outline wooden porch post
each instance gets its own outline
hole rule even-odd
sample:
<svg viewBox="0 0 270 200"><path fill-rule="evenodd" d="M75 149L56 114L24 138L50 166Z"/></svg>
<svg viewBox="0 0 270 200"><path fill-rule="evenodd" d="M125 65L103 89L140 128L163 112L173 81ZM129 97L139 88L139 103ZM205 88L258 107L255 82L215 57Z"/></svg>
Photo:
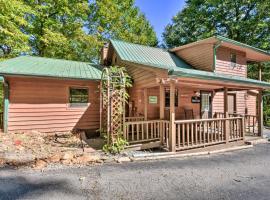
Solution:
<svg viewBox="0 0 270 200"><path fill-rule="evenodd" d="M160 119L163 120L164 118L164 114L165 104L164 100L165 102L165 92L164 85L162 84L160 84L159 91L160 89L159 94L159 98L160 114ZM161 145L163 145L164 139L164 132L165 128L164 127L164 123L160 123L160 129L159 127L160 133L160 139Z"/></svg>
<svg viewBox="0 0 270 200"><path fill-rule="evenodd" d="M258 65L259 70L258 68L259 74L258 80L260 80L261 82L262 78L262 64L260 62Z"/></svg>
<svg viewBox="0 0 270 200"><path fill-rule="evenodd" d="M175 121L175 83L176 82L172 81L170 83L170 123L169 140L169 149L171 152L175 152L176 150L176 129L174 121Z"/></svg>
<svg viewBox="0 0 270 200"><path fill-rule="evenodd" d="M144 117L146 121L147 119L147 117L148 113L147 115L148 111L147 109L148 107L148 101L147 88L145 88L144 91Z"/></svg>
<svg viewBox="0 0 270 200"><path fill-rule="evenodd" d="M228 90L225 86L224 91L224 117L227 118L228 116Z"/></svg>
<svg viewBox="0 0 270 200"><path fill-rule="evenodd" d="M258 101L258 136L263 136L263 101L262 90L260 90L258 96L257 95Z"/></svg>
<svg viewBox="0 0 270 200"><path fill-rule="evenodd" d="M159 95L160 99L159 98L160 108L160 119L164 119L164 114L165 104L164 100L165 102L165 91L163 83L162 85L161 83L159 88L160 90L159 94L160 93Z"/></svg>
<svg viewBox="0 0 270 200"><path fill-rule="evenodd" d="M224 91L224 118L228 118L229 117L228 112L228 90L225 86ZM224 132L226 144L230 143L229 142L229 131L230 133L229 121L227 120L225 120L224 127L225 125L224 130Z"/></svg>

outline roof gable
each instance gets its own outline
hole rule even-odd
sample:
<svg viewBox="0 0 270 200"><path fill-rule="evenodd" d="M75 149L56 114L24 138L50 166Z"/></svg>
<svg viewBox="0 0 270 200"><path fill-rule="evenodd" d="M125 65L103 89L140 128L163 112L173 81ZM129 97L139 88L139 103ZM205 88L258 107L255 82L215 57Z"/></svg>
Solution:
<svg viewBox="0 0 270 200"><path fill-rule="evenodd" d="M95 80L99 80L101 77L101 67L98 65L85 62L72 61L68 60L47 58L42 57L26 56L21 56L14 58L10 59L0 62L0 74L5 75L14 75L29 76L52 77L68 79L78 79Z"/></svg>
<svg viewBox="0 0 270 200"><path fill-rule="evenodd" d="M270 52L242 43L222 36L214 36L212 37L211 37L184 45L170 49L170 52L177 52L188 48L193 47L199 46L207 44L212 45L219 44L217 45L222 46L239 51L245 52L247 60L250 61L261 62L270 61Z"/></svg>

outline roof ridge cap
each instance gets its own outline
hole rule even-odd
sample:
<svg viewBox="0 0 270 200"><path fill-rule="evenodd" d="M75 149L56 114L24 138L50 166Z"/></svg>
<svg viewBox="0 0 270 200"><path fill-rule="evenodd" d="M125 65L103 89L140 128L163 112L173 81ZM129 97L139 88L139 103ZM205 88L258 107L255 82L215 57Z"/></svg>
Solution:
<svg viewBox="0 0 270 200"><path fill-rule="evenodd" d="M115 39L110 39L110 42L115 42L113 41L120 42L128 44L140 46L150 48L162 50L166 50L164 51L169 52L169 49L165 48L155 47L146 45L140 44L129 42L123 40Z"/></svg>

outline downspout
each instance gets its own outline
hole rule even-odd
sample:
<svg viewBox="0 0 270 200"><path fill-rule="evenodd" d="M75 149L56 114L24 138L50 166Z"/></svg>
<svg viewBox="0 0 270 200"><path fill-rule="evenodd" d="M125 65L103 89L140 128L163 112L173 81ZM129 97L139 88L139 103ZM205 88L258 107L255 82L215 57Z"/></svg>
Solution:
<svg viewBox="0 0 270 200"><path fill-rule="evenodd" d="M6 81L4 77L2 77L3 82L4 96L4 102L3 117L3 127L4 133L7 133L8 131L8 117L9 101L9 85L7 81Z"/></svg>
<svg viewBox="0 0 270 200"><path fill-rule="evenodd" d="M216 69L216 53L218 48L222 43L222 41L220 41L216 43L213 48L213 70L215 73Z"/></svg>

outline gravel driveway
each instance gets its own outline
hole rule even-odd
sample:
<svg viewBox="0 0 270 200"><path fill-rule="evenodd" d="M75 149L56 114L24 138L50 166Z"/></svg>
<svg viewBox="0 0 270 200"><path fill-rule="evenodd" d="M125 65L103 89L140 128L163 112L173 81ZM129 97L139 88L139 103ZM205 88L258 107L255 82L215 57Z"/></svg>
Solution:
<svg viewBox="0 0 270 200"><path fill-rule="evenodd" d="M24 170L0 169L0 199L137 199L244 199L270 199L270 144L262 144L249 149L233 152L199 157L161 160L157 161L139 162L120 164L114 164L80 168L48 169L43 172L39 172L30 170Z"/></svg>

